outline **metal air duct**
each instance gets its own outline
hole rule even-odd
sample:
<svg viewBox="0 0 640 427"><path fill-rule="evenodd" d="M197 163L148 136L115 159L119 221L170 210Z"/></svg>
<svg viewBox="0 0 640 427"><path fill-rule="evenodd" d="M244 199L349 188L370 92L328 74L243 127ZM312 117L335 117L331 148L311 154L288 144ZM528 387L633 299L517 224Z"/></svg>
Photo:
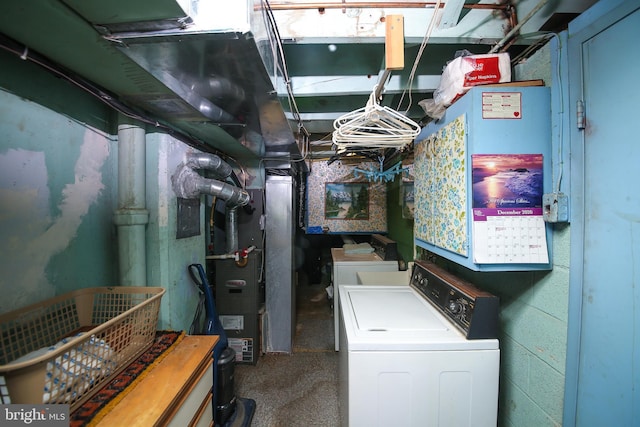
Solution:
<svg viewBox="0 0 640 427"><path fill-rule="evenodd" d="M185 162L181 163L172 177L173 190L178 197L189 199L197 198L204 193L221 199L226 202L226 229L225 234L227 238L227 253L232 254L238 251L237 207L246 205L250 200L249 194L243 189L218 180L204 178L193 169L205 169L222 179L229 177L233 169L225 162L214 154L202 153L200 154L188 154Z"/></svg>

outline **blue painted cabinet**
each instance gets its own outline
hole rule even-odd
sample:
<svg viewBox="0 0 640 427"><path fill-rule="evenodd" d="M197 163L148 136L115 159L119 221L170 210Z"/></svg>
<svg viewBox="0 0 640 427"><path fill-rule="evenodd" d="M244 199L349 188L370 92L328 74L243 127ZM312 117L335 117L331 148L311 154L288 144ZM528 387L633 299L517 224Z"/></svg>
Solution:
<svg viewBox="0 0 640 427"><path fill-rule="evenodd" d="M480 87L473 89L446 110L444 117L427 125L416 138L414 167L415 187L414 239L416 245L475 271L518 271L551 269L551 228L543 220L542 194L552 192L551 151L550 91L547 87Z"/></svg>

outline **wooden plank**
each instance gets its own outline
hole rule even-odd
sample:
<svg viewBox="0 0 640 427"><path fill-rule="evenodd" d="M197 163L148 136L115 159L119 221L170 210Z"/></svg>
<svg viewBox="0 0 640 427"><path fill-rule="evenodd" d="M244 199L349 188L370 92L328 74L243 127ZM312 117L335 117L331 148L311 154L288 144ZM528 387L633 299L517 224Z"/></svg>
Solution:
<svg viewBox="0 0 640 427"><path fill-rule="evenodd" d="M131 390L96 426L101 427L147 427L156 425L164 419L166 412L174 409L197 378L204 367L210 362L214 345L218 340L218 336L198 335L200 336L185 336L180 343Z"/></svg>
<svg viewBox="0 0 640 427"><path fill-rule="evenodd" d="M544 86L544 81L540 79L530 80L517 81L501 83L482 85L480 86L487 87L517 87L540 86Z"/></svg>
<svg viewBox="0 0 640 427"><path fill-rule="evenodd" d="M385 20L386 24L385 49L385 70L400 70L404 68L404 28L403 15L387 15Z"/></svg>

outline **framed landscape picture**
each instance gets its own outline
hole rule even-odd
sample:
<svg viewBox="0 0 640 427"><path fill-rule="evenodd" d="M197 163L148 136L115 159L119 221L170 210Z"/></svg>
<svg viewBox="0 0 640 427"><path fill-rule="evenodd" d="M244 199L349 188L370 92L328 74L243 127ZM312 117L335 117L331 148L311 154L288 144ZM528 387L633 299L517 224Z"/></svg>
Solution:
<svg viewBox="0 0 640 427"><path fill-rule="evenodd" d="M325 183L325 219L362 220L369 220L369 205L370 191L368 182L359 182L357 183Z"/></svg>
<svg viewBox="0 0 640 427"><path fill-rule="evenodd" d="M414 182L402 182L401 192L402 204L402 217L406 219L414 219Z"/></svg>
<svg viewBox="0 0 640 427"><path fill-rule="evenodd" d="M373 182L361 177L356 177L354 172L355 164L344 164L339 161L329 164L325 161L316 161L311 164L306 190L307 208L305 215L305 230L307 234L360 234L387 233L387 183ZM358 164L363 168L377 168L380 164L372 162Z"/></svg>

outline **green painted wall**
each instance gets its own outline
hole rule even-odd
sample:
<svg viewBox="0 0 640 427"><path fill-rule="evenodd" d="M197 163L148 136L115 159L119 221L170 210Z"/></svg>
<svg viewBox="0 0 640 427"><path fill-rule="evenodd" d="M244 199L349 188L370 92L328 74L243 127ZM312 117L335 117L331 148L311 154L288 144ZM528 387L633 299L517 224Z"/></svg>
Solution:
<svg viewBox="0 0 640 427"><path fill-rule="evenodd" d="M0 277L0 312L5 312L77 288L115 284L116 250L111 218L116 198L115 192L117 148L114 137L85 123L84 116L69 117L0 89L0 242L0 269L4 272ZM50 89L54 97L63 95L68 103L77 102L84 106L85 115L107 117L111 114L101 103L94 102L78 91L63 90L59 81L53 81ZM7 69L3 69L0 87L4 86Z"/></svg>
<svg viewBox="0 0 640 427"><path fill-rule="evenodd" d="M449 270L480 287L499 296L501 304L500 321L501 371L499 413L499 425L505 427L519 427L558 426L562 424L568 307L569 269L569 227L560 225L554 229L553 236L554 265L552 271L546 272L478 273L447 263Z"/></svg>
<svg viewBox="0 0 640 427"><path fill-rule="evenodd" d="M412 261L415 257L414 251L413 230L413 219L402 218L401 191L402 180L401 175L396 175L395 181L387 183L387 219L388 237L397 242L399 252L405 261Z"/></svg>
<svg viewBox="0 0 640 427"><path fill-rule="evenodd" d="M199 290L188 274L187 266L195 262L205 266L205 250L204 205L200 210L200 235L176 240L177 224L177 200L171 187L171 177L179 164L183 161L185 153L192 149L167 135L158 133L148 133L147 138L147 208L151 214L147 228L147 286L163 286L167 290L163 298L159 323L161 329L188 330L199 300Z"/></svg>
<svg viewBox="0 0 640 427"><path fill-rule="evenodd" d="M118 284L117 228L113 223L113 213L117 206L117 115L105 105L66 81L54 77L33 65L0 52L0 216L0 294L0 314L76 289L95 286L113 286ZM177 201L171 186L171 175L190 147L164 134L148 133L146 139L147 208L151 217L146 232L148 286L163 286L168 290L162 301L159 329L188 330L199 299L198 291L187 274L188 264L205 262L204 221L201 217L201 235L185 239L176 240Z"/></svg>

